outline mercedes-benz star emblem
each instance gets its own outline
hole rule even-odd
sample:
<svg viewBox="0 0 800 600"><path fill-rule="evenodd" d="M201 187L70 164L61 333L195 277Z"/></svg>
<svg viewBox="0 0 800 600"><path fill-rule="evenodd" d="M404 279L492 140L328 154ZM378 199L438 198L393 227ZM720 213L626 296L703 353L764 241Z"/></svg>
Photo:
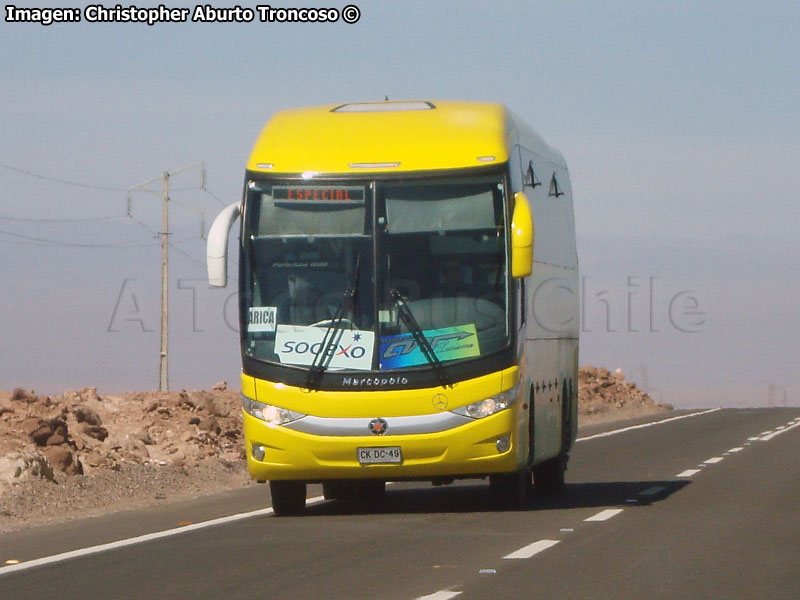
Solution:
<svg viewBox="0 0 800 600"><path fill-rule="evenodd" d="M433 396L432 401L433 406L438 410L442 411L446 409L448 405L448 399L446 395L439 393Z"/></svg>
<svg viewBox="0 0 800 600"><path fill-rule="evenodd" d="M375 435L381 435L385 434L388 429L388 424L383 418L377 418L370 421L368 425L368 428L371 433Z"/></svg>

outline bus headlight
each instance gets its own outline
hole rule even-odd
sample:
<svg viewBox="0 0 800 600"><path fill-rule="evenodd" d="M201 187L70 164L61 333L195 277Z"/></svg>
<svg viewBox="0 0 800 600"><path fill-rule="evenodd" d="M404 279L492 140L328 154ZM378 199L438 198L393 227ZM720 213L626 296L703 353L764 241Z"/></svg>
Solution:
<svg viewBox="0 0 800 600"><path fill-rule="evenodd" d="M458 408L452 410L453 413L476 419L487 417L508 408L518 399L520 387L519 384L511 389L486 399Z"/></svg>
<svg viewBox="0 0 800 600"><path fill-rule="evenodd" d="M259 402L242 395L241 397L244 410L252 416L272 424L281 425L297 420L305 416L304 414Z"/></svg>

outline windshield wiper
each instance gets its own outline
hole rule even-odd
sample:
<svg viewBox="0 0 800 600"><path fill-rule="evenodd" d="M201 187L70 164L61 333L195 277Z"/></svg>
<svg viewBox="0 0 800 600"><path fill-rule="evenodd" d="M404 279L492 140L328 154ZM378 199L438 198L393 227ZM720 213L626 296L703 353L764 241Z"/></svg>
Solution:
<svg viewBox="0 0 800 600"><path fill-rule="evenodd" d="M398 315L409 331L425 357L436 372L442 387L454 387L442 362L437 357L431 345L401 294L397 289L390 289L389 294L394 301L398 309Z"/></svg>
<svg viewBox="0 0 800 600"><path fill-rule="evenodd" d="M306 388L310 390L318 390L324 373L327 369L339 344L344 333L344 324L349 321L344 317L348 313L354 313L355 305L357 297L361 254L357 256L355 272L352 286L346 289L341 299L338 307L326 330L318 352L314 357L306 378Z"/></svg>

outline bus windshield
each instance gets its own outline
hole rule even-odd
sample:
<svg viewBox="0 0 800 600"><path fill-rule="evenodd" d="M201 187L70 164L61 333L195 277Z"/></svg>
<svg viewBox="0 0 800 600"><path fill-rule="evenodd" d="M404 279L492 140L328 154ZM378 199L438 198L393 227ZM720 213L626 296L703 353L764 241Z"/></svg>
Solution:
<svg viewBox="0 0 800 600"><path fill-rule="evenodd" d="M451 362L473 360L509 347L509 336L505 230L506 216L503 176L413 179L404 181L316 182L312 185L295 180L249 182L244 223L245 279L242 286L245 308L244 352L255 359L299 367L312 367L319 352L329 351L326 370L384 371L434 368L430 355L420 345L420 340L445 367ZM325 335L335 333L333 344ZM412 327L404 314L412 314Z"/></svg>

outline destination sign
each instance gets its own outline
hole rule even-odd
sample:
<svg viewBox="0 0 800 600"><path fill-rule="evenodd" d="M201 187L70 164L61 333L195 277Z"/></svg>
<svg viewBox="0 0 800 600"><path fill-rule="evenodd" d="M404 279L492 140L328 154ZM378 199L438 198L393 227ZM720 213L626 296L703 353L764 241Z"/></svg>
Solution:
<svg viewBox="0 0 800 600"><path fill-rule="evenodd" d="M278 201L303 202L332 202L363 203L365 198L365 188L362 186L273 186L272 191L273 200Z"/></svg>

